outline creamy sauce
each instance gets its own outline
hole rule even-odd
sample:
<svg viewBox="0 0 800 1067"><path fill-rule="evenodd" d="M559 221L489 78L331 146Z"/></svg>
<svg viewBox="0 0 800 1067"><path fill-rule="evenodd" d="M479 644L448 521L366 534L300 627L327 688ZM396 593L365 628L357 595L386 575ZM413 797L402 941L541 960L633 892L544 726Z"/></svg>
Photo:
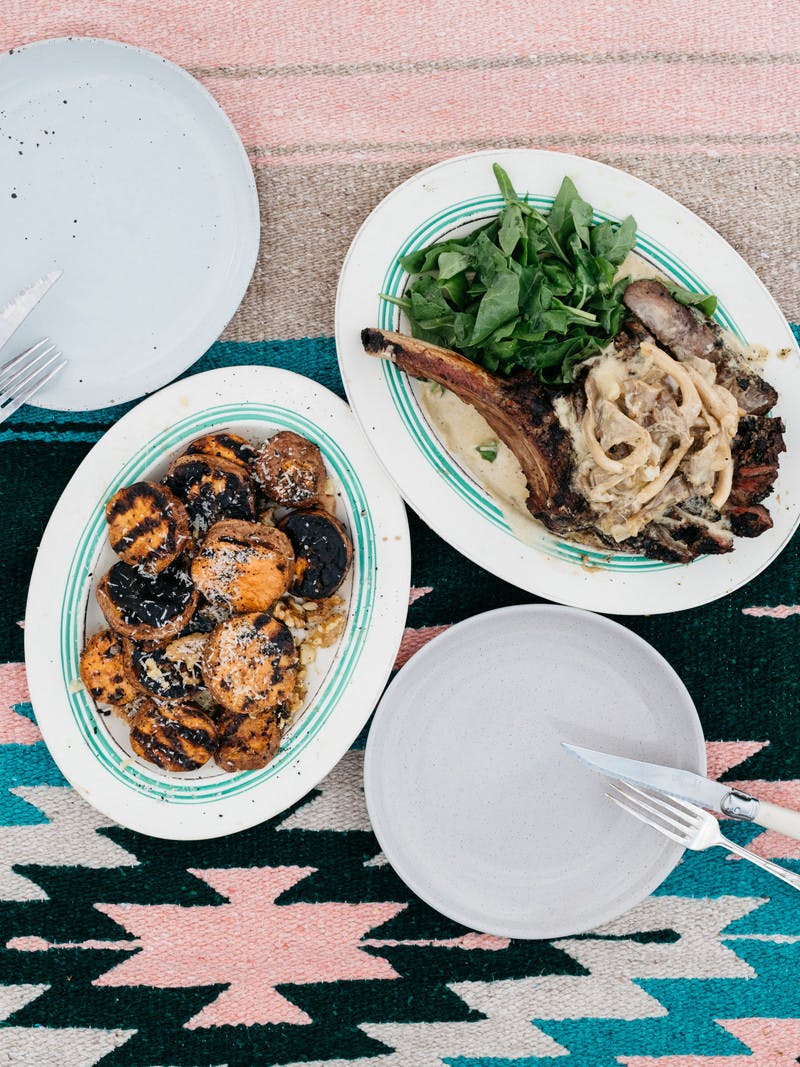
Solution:
<svg viewBox="0 0 800 1067"><path fill-rule="evenodd" d="M432 383L419 383L419 395L422 408L439 439L461 467L468 471L497 503L516 536L521 540L529 543L540 542L545 529L529 513L526 506L528 491L526 481L517 459L511 451L497 436L480 414L470 405L459 399L455 394ZM492 462L482 457L477 449L495 441L497 445L496 459Z"/></svg>

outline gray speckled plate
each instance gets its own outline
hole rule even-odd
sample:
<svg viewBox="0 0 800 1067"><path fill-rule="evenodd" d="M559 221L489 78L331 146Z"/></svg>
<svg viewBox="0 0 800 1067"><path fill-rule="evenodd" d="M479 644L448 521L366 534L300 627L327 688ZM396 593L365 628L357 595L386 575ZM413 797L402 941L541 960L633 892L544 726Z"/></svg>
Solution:
<svg viewBox="0 0 800 1067"><path fill-rule="evenodd" d="M235 128L211 95L190 74L157 55L129 45L91 38L71 37L38 42L0 55L0 214L4 254L0 259L0 305L45 272L60 268L64 274L3 349L4 359L48 334L69 359L68 367L34 397L36 407L82 410L121 403L160 387L194 362L215 341L238 307L252 274L259 246L259 209L253 173Z"/></svg>
<svg viewBox="0 0 800 1067"><path fill-rule="evenodd" d="M389 861L406 884L432 907L466 926L497 935L524 938L549 938L586 931L614 919L653 892L682 856L680 848L605 800L606 781L562 750L562 741L705 773L705 749L700 723L689 693L668 663L641 638L611 620L578 609L527 605L497 610L468 619L432 641L403 668L384 695L370 732L365 761L365 789L372 825Z"/></svg>

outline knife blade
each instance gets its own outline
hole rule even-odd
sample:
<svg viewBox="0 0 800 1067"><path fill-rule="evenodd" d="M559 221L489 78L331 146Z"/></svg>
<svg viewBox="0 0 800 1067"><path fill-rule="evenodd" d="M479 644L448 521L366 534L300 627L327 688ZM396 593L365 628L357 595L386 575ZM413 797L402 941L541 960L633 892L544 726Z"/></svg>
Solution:
<svg viewBox="0 0 800 1067"><path fill-rule="evenodd" d="M0 348L4 345L14 332L62 274L62 270L55 270L46 274L29 286L21 290L0 312Z"/></svg>
<svg viewBox="0 0 800 1067"><path fill-rule="evenodd" d="M800 841L800 812L786 809L733 789L724 783L716 782L693 772L635 760L589 749L562 742L562 747L595 771L610 777L629 782L715 810L728 817L754 822L768 829L772 829Z"/></svg>

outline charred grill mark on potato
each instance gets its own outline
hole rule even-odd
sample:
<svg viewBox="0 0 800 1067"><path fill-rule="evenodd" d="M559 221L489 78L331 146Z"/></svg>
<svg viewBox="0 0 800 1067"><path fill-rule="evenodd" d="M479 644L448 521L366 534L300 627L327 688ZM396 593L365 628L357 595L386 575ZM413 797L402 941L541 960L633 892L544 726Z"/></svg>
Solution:
<svg viewBox="0 0 800 1067"><path fill-rule="evenodd" d="M217 721L218 741L216 761L223 770L230 772L259 769L267 765L279 751L282 735L282 731L276 716L270 713L259 715L250 715L224 710Z"/></svg>
<svg viewBox="0 0 800 1067"><path fill-rule="evenodd" d="M130 684L140 691L161 700L183 700L195 698L204 686L200 665L200 661L206 637L202 634L195 634L177 638L164 647L144 647L127 640L123 642L125 675Z"/></svg>
<svg viewBox="0 0 800 1067"><path fill-rule="evenodd" d="M288 590L294 574L294 554L291 542L284 533L274 527L234 520L223 520L213 525L191 566L191 575L199 591L211 601L219 601L229 605L234 612L256 612L265 611Z"/></svg>
<svg viewBox="0 0 800 1067"><path fill-rule="evenodd" d="M163 644L178 635L190 619L196 606L198 595L187 573L173 565L156 575L149 575L121 561L114 565L100 581L96 593L98 603L112 630L135 641Z"/></svg>
<svg viewBox="0 0 800 1067"><path fill-rule="evenodd" d="M188 771L197 769L205 764L214 755L217 745L216 727L210 717L194 704L188 703L161 705L149 699L143 702L131 723L131 745L137 755L167 771Z"/></svg>
<svg viewBox="0 0 800 1067"><path fill-rule="evenodd" d="M238 463L248 467L255 458L256 452L252 445L244 438L236 434L225 431L220 431L215 433L207 434L193 440L185 450L185 455L205 455L219 458L229 462Z"/></svg>
<svg viewBox="0 0 800 1067"><path fill-rule="evenodd" d="M318 510L292 512L280 522L279 529L285 532L292 544L296 558L294 580L291 587L293 594L301 598L320 599L332 595L342 584L352 561L352 544L345 528L341 522L326 512Z"/></svg>
<svg viewBox="0 0 800 1067"><path fill-rule="evenodd" d="M182 503L168 488L153 482L142 481L120 489L107 504L106 515L110 545L123 561L133 566L140 566L153 573L161 572L180 555L190 542L188 513Z"/></svg>
<svg viewBox="0 0 800 1067"><path fill-rule="evenodd" d="M327 474L319 448L312 442L291 431L281 431L264 442L256 457L253 469L255 478L269 499L285 507L305 507L318 503L326 490Z"/></svg>
<svg viewBox="0 0 800 1067"><path fill-rule="evenodd" d="M265 713L286 701L296 684L298 665L298 653L289 628L270 615L263 613L247 613L221 623L209 636L204 651L202 669L207 688L213 699L229 710L251 714Z"/></svg>
<svg viewBox="0 0 800 1067"><path fill-rule="evenodd" d="M204 536L211 525L225 518L232 518L253 521L256 515L253 485L247 470L243 465L213 456L199 455L183 455L172 464L164 481L184 504L188 513L192 531L196 537Z"/></svg>
<svg viewBox="0 0 800 1067"><path fill-rule="evenodd" d="M118 635L109 630L102 630L92 636L87 643L80 658L80 677L89 693L99 703L117 707L122 707L131 703L138 694L125 675L122 643Z"/></svg>

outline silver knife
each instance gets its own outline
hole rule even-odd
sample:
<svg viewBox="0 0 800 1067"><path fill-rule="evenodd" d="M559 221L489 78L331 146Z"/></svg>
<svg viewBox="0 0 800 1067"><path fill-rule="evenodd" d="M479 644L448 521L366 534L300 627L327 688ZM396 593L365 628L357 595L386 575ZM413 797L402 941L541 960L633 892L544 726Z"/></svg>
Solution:
<svg viewBox="0 0 800 1067"><path fill-rule="evenodd" d="M0 312L0 347L2 347L27 316L62 274L62 270L55 270L46 274L31 285L19 292Z"/></svg>
<svg viewBox="0 0 800 1067"><path fill-rule="evenodd" d="M761 800L692 772L634 760L584 748L562 742L562 747L599 773L689 801L702 807L715 810L728 817L752 822L800 841L800 813Z"/></svg>

